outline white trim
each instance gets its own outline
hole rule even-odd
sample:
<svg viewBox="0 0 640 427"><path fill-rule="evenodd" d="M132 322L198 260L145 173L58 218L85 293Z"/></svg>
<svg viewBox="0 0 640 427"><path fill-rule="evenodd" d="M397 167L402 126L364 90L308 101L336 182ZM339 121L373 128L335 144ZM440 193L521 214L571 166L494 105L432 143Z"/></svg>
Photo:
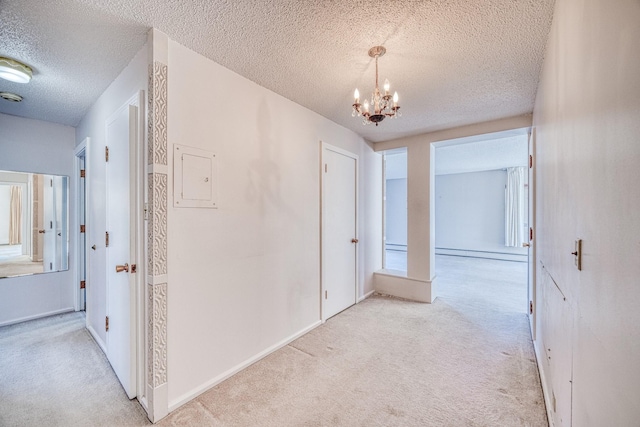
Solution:
<svg viewBox="0 0 640 427"><path fill-rule="evenodd" d="M355 238L359 239L358 235L359 225L358 217L359 215L359 156L356 154L324 142L320 141L321 148L320 165L320 185L321 183L320 192L320 319L323 324L327 319L324 312L323 296L325 291L324 276L323 272L324 268L323 256L324 252L323 238L325 229L324 222L325 217L324 212L325 207L323 194L325 186L325 175L324 171L325 157L325 150L332 151L350 158L355 161ZM357 305L360 291L359 274L359 244L356 244L355 261L355 280L354 299Z"/></svg>
<svg viewBox="0 0 640 427"><path fill-rule="evenodd" d="M55 315L74 311L74 307L68 307L61 309L52 311L24 317L21 318L8 320L9 321L0 322L0 327L11 325L41 318Z"/></svg>
<svg viewBox="0 0 640 427"><path fill-rule="evenodd" d="M80 281L81 255L83 255L86 261L88 258L86 252L86 238L85 241L85 254L80 253L82 234L78 231L81 224L81 214L83 207L80 202L81 201L80 192L81 185L80 170L80 158L85 158L85 172L86 174L87 156L90 137L86 137L74 150L74 176L72 182L76 182L74 195L75 201L75 226L70 223L71 233L71 241L75 241L74 260L74 270L73 274L74 280L73 284L74 290L74 307L75 311L79 311L83 309L81 302ZM84 199L86 207L86 185L88 181L85 174L85 197ZM87 271L85 261L85 277ZM85 222L87 217L85 208ZM86 287L85 289L85 301L86 299Z"/></svg>
<svg viewBox="0 0 640 427"><path fill-rule="evenodd" d="M287 345L293 341L309 332L323 323L319 320L311 325L277 343L252 357L208 381L202 385L182 395L172 402L169 402L169 412L173 411L179 407L195 398L230 377L272 353Z"/></svg>
<svg viewBox="0 0 640 427"><path fill-rule="evenodd" d="M101 340L98 334L93 328L91 325L87 325L86 327L92 337L101 349L106 357L107 353L106 343L102 340Z"/></svg>
<svg viewBox="0 0 640 427"><path fill-rule="evenodd" d="M527 191L528 205L528 225L534 232L534 239L527 239L529 244L527 261L528 265L527 280L528 284L527 291L528 295L527 310L532 339L535 340L537 335L537 286L536 279L537 271L536 258L537 243L535 238L536 226L536 158L535 154L536 140L536 129L533 125L529 130L528 149L528 153L532 161L531 168L528 168ZM529 307L530 301L533 305L533 313L530 312Z"/></svg>
<svg viewBox="0 0 640 427"><path fill-rule="evenodd" d="M374 289L360 297L357 302L358 303L362 302L363 301L371 296L375 293L375 289Z"/></svg>
<svg viewBox="0 0 640 427"><path fill-rule="evenodd" d="M554 421L551 410L552 407L550 398L550 394L546 384L546 380L544 368L540 362L542 359L539 352L539 348L536 341L534 339L533 343L534 349L534 353L536 357L536 363L538 368L543 395L545 403L548 423L550 427L554 427Z"/></svg>
<svg viewBox="0 0 640 427"><path fill-rule="evenodd" d="M519 262L528 263L527 252L521 254L517 253L513 253L489 251L466 249L444 248L435 248L435 254L437 255L463 257L470 258L477 258L497 260L513 262Z"/></svg>
<svg viewBox="0 0 640 427"><path fill-rule="evenodd" d="M435 276L432 280L427 281L391 274L386 270L374 271L374 288L376 292L383 294L420 302L431 303L436 299L436 280Z"/></svg>
<svg viewBox="0 0 640 427"><path fill-rule="evenodd" d="M136 350L136 393L139 401L144 402L143 406L147 412L146 375L147 371L146 342L145 330L148 321L147 316L145 290L146 264L146 239L144 211L146 183L146 140L147 118L145 90L140 90L137 95L138 117L138 129L137 142L130 152L136 155L129 160L133 166L130 177L131 185L130 191L135 194L135 203L132 207L132 225L135 224L135 233L132 228L132 237L136 242L135 252L132 256L132 260L137 266L137 272L134 276L135 290L135 302L134 307L136 314L130 319L135 322L136 340L132 342Z"/></svg>

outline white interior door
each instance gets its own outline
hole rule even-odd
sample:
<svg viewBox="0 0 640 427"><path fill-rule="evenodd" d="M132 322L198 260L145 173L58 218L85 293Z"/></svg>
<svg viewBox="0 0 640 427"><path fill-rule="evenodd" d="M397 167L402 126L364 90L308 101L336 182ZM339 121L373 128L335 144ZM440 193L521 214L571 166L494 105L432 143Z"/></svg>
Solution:
<svg viewBox="0 0 640 427"><path fill-rule="evenodd" d="M136 392L135 281L132 276L133 255L135 254L135 239L131 239L131 205L135 206L135 198L131 191L130 177L131 173L130 150L135 149L137 130L137 107L128 103L107 120L107 134L108 160L106 164L106 228L108 235L108 244L106 248L107 313L109 324L107 335L107 356L129 398L135 398Z"/></svg>
<svg viewBox="0 0 640 427"><path fill-rule="evenodd" d="M535 339L536 335L536 325L535 321L536 311L536 293L535 284L536 266L534 230L535 230L535 160L534 156L535 152L535 127L529 136L528 145L529 158L528 179L528 221L529 230L527 230L528 252L528 311L532 338Z"/></svg>
<svg viewBox="0 0 640 427"><path fill-rule="evenodd" d="M356 223L357 213L357 156L325 144L323 148L322 183L322 316L323 321L356 303L357 283L356 263L357 259L357 227Z"/></svg>
<svg viewBox="0 0 640 427"><path fill-rule="evenodd" d="M106 271L106 255L105 238L106 228L105 149L104 145L97 145L94 140L87 140L86 157L86 214L85 223L87 238L86 279L86 311L87 327L106 355L107 351L106 343L107 335L105 326L107 310Z"/></svg>

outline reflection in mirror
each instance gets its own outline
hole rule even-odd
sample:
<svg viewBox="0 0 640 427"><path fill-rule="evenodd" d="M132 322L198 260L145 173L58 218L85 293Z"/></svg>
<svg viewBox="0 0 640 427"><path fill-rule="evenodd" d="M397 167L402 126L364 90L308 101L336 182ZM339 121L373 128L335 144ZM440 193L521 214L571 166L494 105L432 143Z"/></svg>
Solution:
<svg viewBox="0 0 640 427"><path fill-rule="evenodd" d="M0 278L68 270L68 247L69 243L68 216L69 178L65 176L0 171Z"/></svg>

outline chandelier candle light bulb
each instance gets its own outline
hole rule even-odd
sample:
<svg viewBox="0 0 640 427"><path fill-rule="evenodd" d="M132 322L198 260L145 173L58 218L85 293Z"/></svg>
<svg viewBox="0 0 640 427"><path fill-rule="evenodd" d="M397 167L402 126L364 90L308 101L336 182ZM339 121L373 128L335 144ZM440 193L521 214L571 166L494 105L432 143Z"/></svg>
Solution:
<svg viewBox="0 0 640 427"><path fill-rule="evenodd" d="M374 46L368 51L369 56L375 59L376 74L375 75L375 87L370 100L365 99L363 104L360 104L360 97L357 87L354 92L354 100L352 116L358 116L363 118L363 124L368 124L373 123L377 126L385 117L396 118L400 116L398 101L398 95L396 91L392 98L390 94L390 84L388 79L385 79L383 87L384 91L384 95L381 94L378 84L378 58L386 53L386 49L382 46ZM370 104L373 109L373 113L369 111Z"/></svg>

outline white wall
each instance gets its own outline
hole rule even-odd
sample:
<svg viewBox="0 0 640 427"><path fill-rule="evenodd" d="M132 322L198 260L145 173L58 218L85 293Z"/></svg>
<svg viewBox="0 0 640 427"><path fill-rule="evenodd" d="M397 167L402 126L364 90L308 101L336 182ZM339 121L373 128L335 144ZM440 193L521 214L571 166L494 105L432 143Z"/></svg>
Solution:
<svg viewBox="0 0 640 427"><path fill-rule="evenodd" d="M361 296L373 289L372 272L382 267L381 216L382 158L359 136L175 43L169 42L168 101L169 183L173 182L172 170L174 143L216 152L219 169L218 209L173 208L173 191L170 184L168 219L168 355L169 407L173 409L268 349L317 324L320 318L320 140L359 155L359 279Z"/></svg>
<svg viewBox="0 0 640 427"><path fill-rule="evenodd" d="M90 108L82 119L76 130L76 146L88 137L90 138L89 155L86 161L88 193L87 198L87 247L97 244L98 252L90 254L89 260L94 263L93 272L99 265L99 269L94 276L94 280L89 276L86 284L87 296L86 304L87 318L87 323L102 346L106 341L106 332L104 326L104 321L106 314L106 284L103 272L105 251L100 251L104 246L105 220L106 211L105 188L105 166L104 153L106 142L106 120L117 110L141 90L146 91L148 86L147 46L144 46ZM98 260L92 256L103 257ZM144 105L140 111L144 113ZM122 202L128 203L128 199Z"/></svg>
<svg viewBox="0 0 640 427"><path fill-rule="evenodd" d="M11 185L0 184L0 245L9 245L9 232L11 197Z"/></svg>
<svg viewBox="0 0 640 427"><path fill-rule="evenodd" d="M397 249L402 249L406 250L407 242L407 178L402 178L398 179L386 179L386 195L385 226L386 244L388 250L390 245Z"/></svg>
<svg viewBox="0 0 640 427"><path fill-rule="evenodd" d="M436 253L447 253L489 257L500 259L514 259L513 254L522 256L522 261L526 261L527 249L521 248L505 247L505 188L507 180L507 173L504 169L478 172L441 175L436 175L435 194L436 226Z"/></svg>
<svg viewBox="0 0 640 427"><path fill-rule="evenodd" d="M535 106L537 180L538 310L543 301L551 309L542 311L538 319L536 346L540 355L548 345L556 358L563 361L574 376L568 393L563 392L569 380L542 357L541 363L548 393L553 392L558 400L558 413L553 414L557 425L566 425L572 414L573 426L637 426L640 414L640 263L638 255L640 247L640 192L637 187L640 182L640 142L640 57L637 45L640 38L640 2L633 0L608 1L604 0L557 0L556 7ZM572 253L576 238L583 239L583 271L576 270ZM554 337L553 331L565 331L561 338Z"/></svg>
<svg viewBox="0 0 640 427"><path fill-rule="evenodd" d="M0 170L9 170L71 176L70 228L76 228L74 197L77 181L73 175L73 150L75 138L75 128L47 122L0 114ZM7 324L60 312L74 310L73 257L76 246L70 245L70 267L68 271L20 277L0 279L0 325Z"/></svg>

